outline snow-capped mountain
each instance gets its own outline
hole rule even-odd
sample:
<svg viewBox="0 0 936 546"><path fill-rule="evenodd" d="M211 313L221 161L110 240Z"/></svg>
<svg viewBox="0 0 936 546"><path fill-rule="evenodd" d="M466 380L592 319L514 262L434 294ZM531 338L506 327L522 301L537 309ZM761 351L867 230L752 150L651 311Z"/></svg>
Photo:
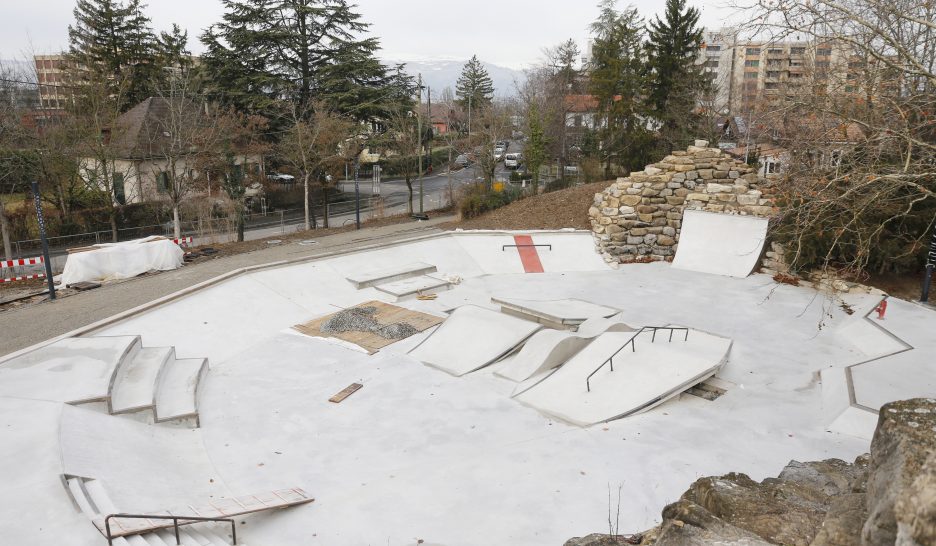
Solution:
<svg viewBox="0 0 936 546"><path fill-rule="evenodd" d="M421 73L424 85L430 86L434 97L441 97L442 92L447 86L454 92L456 84L464 66L468 60L441 59L441 60L406 61L396 60L385 60L389 65L404 64L406 73L414 77ZM483 65L488 72L493 82L496 96L501 97L516 95L516 83L522 83L525 74L521 71L481 61Z"/></svg>

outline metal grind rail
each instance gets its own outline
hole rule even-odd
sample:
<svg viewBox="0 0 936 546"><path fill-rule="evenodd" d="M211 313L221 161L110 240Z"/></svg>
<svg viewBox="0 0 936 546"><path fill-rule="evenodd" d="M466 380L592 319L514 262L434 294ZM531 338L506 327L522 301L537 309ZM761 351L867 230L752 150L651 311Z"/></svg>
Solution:
<svg viewBox="0 0 936 546"><path fill-rule="evenodd" d="M672 342L674 333L678 331L685 331L684 341L688 341L689 328L681 327L642 327L626 342L597 368L592 373L587 376L586 381L587 391L590 392L590 379L604 367L609 364L611 372L614 372L613 363L613 358L616 356L628 346L632 347L632 352L636 352L636 346L635 342L637 337L641 334L648 331L652 332L651 344L655 342L657 332L661 330L669 330L668 342Z"/></svg>
<svg viewBox="0 0 936 546"><path fill-rule="evenodd" d="M502 245L502 252L509 248L548 248L548 250L552 251L552 244L514 244L510 245Z"/></svg>
<svg viewBox="0 0 936 546"><path fill-rule="evenodd" d="M227 522L231 524L232 534L232 544L237 545L236 526L234 518L217 518L188 516L154 515L126 514L121 513L108 515L104 520L106 536L109 546L113 546L113 539L128 535L119 533L116 536L111 533L110 523L113 518L148 520L152 525L152 520L171 520L175 535L176 545L181 545L179 530L180 526L190 525L195 523L208 522ZM154 530L159 529L154 526Z"/></svg>

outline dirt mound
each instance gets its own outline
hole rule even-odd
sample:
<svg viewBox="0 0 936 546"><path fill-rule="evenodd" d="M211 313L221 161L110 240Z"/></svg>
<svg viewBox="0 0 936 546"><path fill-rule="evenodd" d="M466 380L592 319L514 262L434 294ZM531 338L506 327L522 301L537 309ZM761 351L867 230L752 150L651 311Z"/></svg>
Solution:
<svg viewBox="0 0 936 546"><path fill-rule="evenodd" d="M598 182L525 198L473 219L459 221L440 226L444 229L500 229L509 230L574 228L587 230L592 229L587 211L593 202L595 194L601 192L609 186L611 182Z"/></svg>

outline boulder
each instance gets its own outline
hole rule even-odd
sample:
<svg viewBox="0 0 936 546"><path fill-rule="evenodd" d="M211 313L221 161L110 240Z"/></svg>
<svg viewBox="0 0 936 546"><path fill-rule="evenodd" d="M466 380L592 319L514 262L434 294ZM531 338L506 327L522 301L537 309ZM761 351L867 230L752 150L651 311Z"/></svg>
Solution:
<svg viewBox="0 0 936 546"><path fill-rule="evenodd" d="M936 544L936 450L936 399L915 399L887 404L881 408L877 427L872 444L867 491L868 518L862 529L862 546Z"/></svg>

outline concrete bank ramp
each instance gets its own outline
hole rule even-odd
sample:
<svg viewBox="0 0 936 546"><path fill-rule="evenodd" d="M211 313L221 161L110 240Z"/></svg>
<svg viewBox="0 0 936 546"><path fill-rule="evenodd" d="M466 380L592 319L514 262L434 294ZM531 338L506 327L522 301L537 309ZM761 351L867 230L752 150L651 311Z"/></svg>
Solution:
<svg viewBox="0 0 936 546"><path fill-rule="evenodd" d="M542 330L533 335L520 350L507 357L494 375L517 382L523 382L538 374L551 370L563 364L588 345L595 337L609 331L622 332L634 332L633 328L615 318L596 318L584 321L580 326L578 332L548 329Z"/></svg>
<svg viewBox="0 0 936 546"><path fill-rule="evenodd" d="M426 364L440 369L456 376L461 376L484 367L508 354L542 327L538 324L470 304L456 309L446 321L422 343L410 351L410 355Z"/></svg>
<svg viewBox="0 0 936 546"><path fill-rule="evenodd" d="M654 343L650 330L639 334L635 340L635 352L629 346L613 357L614 371L607 364L590 379L591 392L588 391L586 379L613 354L630 340L635 334L631 332L611 332L602 334L560 368L531 388L517 395L515 399L544 413L576 425L586 426L632 415L649 409L714 375L727 358L731 345L731 340L692 330L684 342L682 332L677 332L670 342L668 332L660 330Z"/></svg>
<svg viewBox="0 0 936 546"><path fill-rule="evenodd" d="M673 268L740 278L748 277L756 266L764 248L768 225L768 219L749 216L730 215L690 210L685 210L677 252L673 262Z"/></svg>

